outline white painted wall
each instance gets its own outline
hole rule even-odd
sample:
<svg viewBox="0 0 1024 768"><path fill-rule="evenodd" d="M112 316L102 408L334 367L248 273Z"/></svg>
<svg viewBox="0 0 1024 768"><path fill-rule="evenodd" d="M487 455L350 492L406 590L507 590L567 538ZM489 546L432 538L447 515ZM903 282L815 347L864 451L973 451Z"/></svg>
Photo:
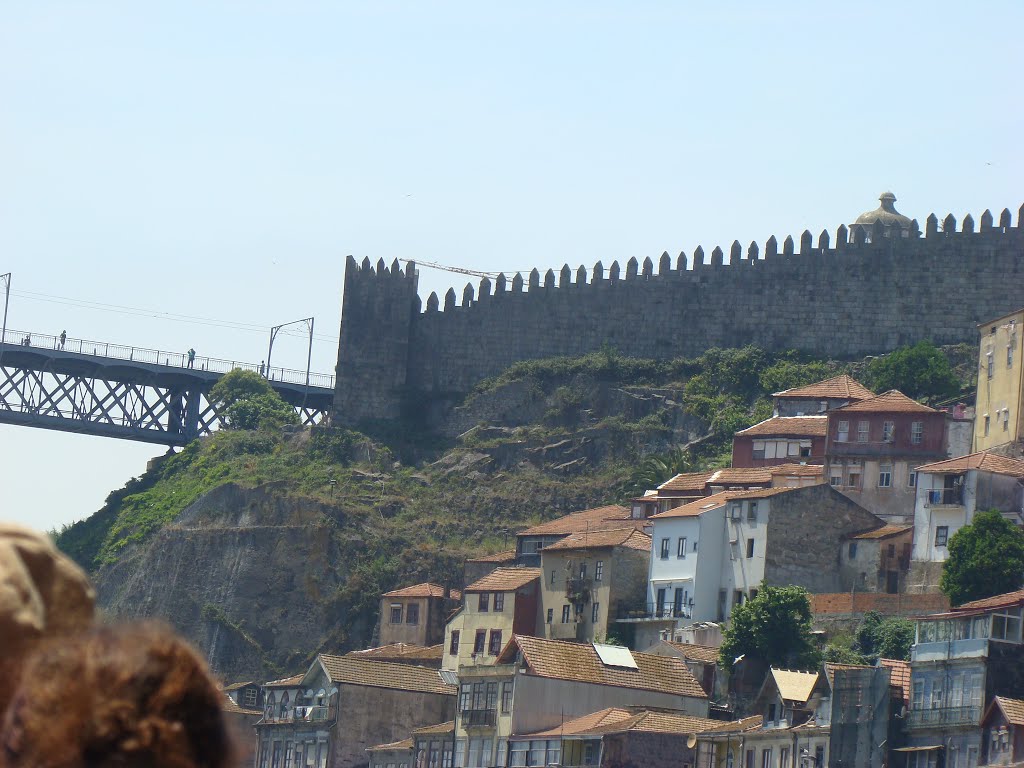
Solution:
<svg viewBox="0 0 1024 768"><path fill-rule="evenodd" d="M735 592L740 589L747 598L751 589L758 589L764 577L768 522L771 498L734 500L727 504L725 519L725 530L720 585L720 589L726 590L727 617L736 603ZM747 541L754 540L753 557L747 557ZM756 519L752 520L748 517L752 504L756 504ZM733 509L739 507L737 520Z"/></svg>
<svg viewBox="0 0 1024 768"><path fill-rule="evenodd" d="M672 605L676 588L684 588L687 602L693 598L691 620L713 620L716 615L716 604L723 552L722 535L725 506L704 511L700 516L656 519L652 520L652 549L647 602L656 604L658 589L665 589L665 602ZM669 550L667 559L661 559L661 543L666 537L669 541ZM686 537L686 556L679 557L678 544L680 537Z"/></svg>

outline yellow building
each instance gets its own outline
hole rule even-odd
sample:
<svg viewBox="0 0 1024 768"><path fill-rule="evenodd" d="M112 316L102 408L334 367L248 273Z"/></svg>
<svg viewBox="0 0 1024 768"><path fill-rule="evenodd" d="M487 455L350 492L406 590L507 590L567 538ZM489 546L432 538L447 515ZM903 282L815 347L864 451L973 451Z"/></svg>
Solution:
<svg viewBox="0 0 1024 768"><path fill-rule="evenodd" d="M992 451L1019 458L1024 452L1024 340L1024 308L1015 312L979 325L980 336L978 377L973 452Z"/></svg>

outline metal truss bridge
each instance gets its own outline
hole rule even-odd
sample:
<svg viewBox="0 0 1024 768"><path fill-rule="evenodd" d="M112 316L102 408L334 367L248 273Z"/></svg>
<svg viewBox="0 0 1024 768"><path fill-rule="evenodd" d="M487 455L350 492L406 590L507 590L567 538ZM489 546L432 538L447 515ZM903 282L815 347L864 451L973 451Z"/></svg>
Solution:
<svg viewBox="0 0 1024 768"><path fill-rule="evenodd" d="M187 354L76 339L7 330L0 344L0 423L111 437L178 447L215 430L221 421L207 394L221 376L237 367L263 373L275 391L295 409L303 426L320 422L330 410L334 391L334 376L276 367L261 371L261 365L198 356L189 364Z"/></svg>

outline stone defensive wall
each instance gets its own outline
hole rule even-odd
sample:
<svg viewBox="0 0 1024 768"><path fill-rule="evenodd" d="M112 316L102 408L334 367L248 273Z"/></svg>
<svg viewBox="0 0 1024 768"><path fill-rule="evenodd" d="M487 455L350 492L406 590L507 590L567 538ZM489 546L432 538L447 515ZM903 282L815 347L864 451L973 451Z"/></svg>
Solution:
<svg viewBox="0 0 1024 768"><path fill-rule="evenodd" d="M938 344L977 343L977 323L1024 307L1024 205L1013 227L1010 210L1003 210L998 221L986 210L977 223L968 214L957 229L955 217L928 216L922 233L915 219L904 231L882 225L839 227L834 240L826 230L815 239L809 231L779 243L773 235L762 248L756 243L684 253L603 265L515 274L464 286L460 299L451 288L442 301L433 292L424 304L418 295L416 266L347 260L334 418L340 424L398 417L410 393L454 395L522 360L594 352L607 344L630 356L662 359L697 355L708 348L756 345L771 350L795 349L833 358L848 358L886 352L927 338Z"/></svg>

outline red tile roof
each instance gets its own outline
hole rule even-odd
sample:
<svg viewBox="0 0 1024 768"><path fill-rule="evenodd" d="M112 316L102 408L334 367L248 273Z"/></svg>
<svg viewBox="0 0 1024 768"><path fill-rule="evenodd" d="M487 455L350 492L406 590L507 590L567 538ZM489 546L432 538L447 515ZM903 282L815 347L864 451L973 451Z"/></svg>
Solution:
<svg viewBox="0 0 1024 768"><path fill-rule="evenodd" d="M814 415L812 416L795 416L789 417L775 416L735 433L736 436L751 437L761 436L768 437L824 437L827 433L827 415Z"/></svg>
<svg viewBox="0 0 1024 768"><path fill-rule="evenodd" d="M918 402L896 390L891 390L882 394L833 410L832 413L864 412L885 413L940 413L936 410Z"/></svg>
<svg viewBox="0 0 1024 768"><path fill-rule="evenodd" d="M352 651L345 655L360 658L370 658L385 661L400 661L406 663L419 662L426 666L430 666L434 662L440 662L443 656L443 645L440 644L426 647L412 644L400 643L394 643L373 648Z"/></svg>
<svg viewBox="0 0 1024 768"><path fill-rule="evenodd" d="M1022 589L1000 595L965 603L952 609L954 612L963 610L980 609L1014 606L1020 603L1024 602L1024 589Z"/></svg>
<svg viewBox="0 0 1024 768"><path fill-rule="evenodd" d="M822 381L807 385L788 389L773 394L773 397L804 399L838 399L861 400L873 397L875 394L847 374L843 374Z"/></svg>
<svg viewBox="0 0 1024 768"><path fill-rule="evenodd" d="M383 661L357 657L352 655L340 656L320 654L318 658L332 682L337 683L389 689L422 692L454 696L457 692L457 687L443 682L437 669L408 664Z"/></svg>
<svg viewBox="0 0 1024 768"><path fill-rule="evenodd" d="M400 741L372 746L366 748L366 751L399 751L412 750L414 745L412 739L408 738Z"/></svg>
<svg viewBox="0 0 1024 768"><path fill-rule="evenodd" d="M597 527L604 529L615 527L638 527L642 522L631 519L631 511L626 507L615 505L610 505L573 513L547 522L536 525L519 532L516 536L566 535Z"/></svg>
<svg viewBox="0 0 1024 768"><path fill-rule="evenodd" d="M437 724L424 726L414 729L410 732L415 735L450 734L455 732L455 726L454 720Z"/></svg>
<svg viewBox="0 0 1024 768"><path fill-rule="evenodd" d="M1009 723L1016 726L1024 725L1024 701L1016 699L1012 699L1000 696L995 696L994 701L1002 711Z"/></svg>
<svg viewBox="0 0 1024 768"><path fill-rule="evenodd" d="M679 474L659 486L657 491L701 491L710 486L732 486L771 485L771 467L758 467L754 468L726 468L704 472Z"/></svg>
<svg viewBox="0 0 1024 768"><path fill-rule="evenodd" d="M708 496L699 498L681 506L650 516L649 520L685 517L696 517L708 511L724 506L736 491L724 491Z"/></svg>
<svg viewBox="0 0 1024 768"><path fill-rule="evenodd" d="M517 590L540 578L542 571L538 568L516 568L500 567L473 583L464 588L464 592L504 592Z"/></svg>
<svg viewBox="0 0 1024 768"><path fill-rule="evenodd" d="M298 687L305 675L304 672L289 677L267 682L263 686L269 688L275 688Z"/></svg>
<svg viewBox="0 0 1024 768"><path fill-rule="evenodd" d="M714 471L703 471L705 472L687 473L682 473L675 476L657 487L658 491L703 491L709 478L714 474Z"/></svg>
<svg viewBox="0 0 1024 768"><path fill-rule="evenodd" d="M682 643L667 641L666 642L681 653L686 659L706 663L713 663L717 664L719 656L719 648L714 646L710 646L688 643Z"/></svg>
<svg viewBox="0 0 1024 768"><path fill-rule="evenodd" d="M882 539L908 532L913 530L913 526L908 526L891 524L887 524L875 529L851 535L849 538L861 540Z"/></svg>
<svg viewBox="0 0 1024 768"><path fill-rule="evenodd" d="M910 699L911 685L911 668L909 662L902 660L879 658L878 662L882 666L888 668L890 673L890 686L896 688L899 692L904 703L909 703Z"/></svg>
<svg viewBox="0 0 1024 768"><path fill-rule="evenodd" d="M768 467L770 473L773 477L781 475L806 476L824 476L824 466L821 464L798 464L788 463Z"/></svg>
<svg viewBox="0 0 1024 768"><path fill-rule="evenodd" d="M445 588L441 585L427 582L414 585L390 591L383 594L383 597L445 597Z"/></svg>
<svg viewBox="0 0 1024 768"><path fill-rule="evenodd" d="M927 464L917 467L917 472L930 473L948 473L965 472L969 470L978 470L1018 478L1024 478L1024 461L983 451L963 456Z"/></svg>
<svg viewBox="0 0 1024 768"><path fill-rule="evenodd" d="M632 652L637 669L609 666L603 663L592 645L515 635L499 657L499 663L507 663L515 657L515 648L521 651L529 673L536 676L618 687L653 691L675 695L705 699L707 695L680 658Z"/></svg>
<svg viewBox="0 0 1024 768"><path fill-rule="evenodd" d="M743 491L734 491L730 498L735 499L756 499L773 497L787 493L803 490L807 487L816 487L814 486L792 487L780 487L754 489Z"/></svg>
<svg viewBox="0 0 1024 768"><path fill-rule="evenodd" d="M651 537L643 532L633 529L614 529L584 532L573 534L557 542L542 549L542 553L551 551L582 550L617 547L622 547L649 552L651 548Z"/></svg>
<svg viewBox="0 0 1024 768"><path fill-rule="evenodd" d="M569 720L559 726L539 732L514 736L513 739L543 738L552 738L560 736L598 735L631 731L640 732L683 734L700 732L720 725L720 721L668 712L642 710L638 712L623 708L611 707L580 717Z"/></svg>
<svg viewBox="0 0 1024 768"><path fill-rule="evenodd" d="M260 710L243 708L235 702L229 696L225 695L221 702L221 710L226 713L246 715L256 717L262 717L264 713Z"/></svg>

